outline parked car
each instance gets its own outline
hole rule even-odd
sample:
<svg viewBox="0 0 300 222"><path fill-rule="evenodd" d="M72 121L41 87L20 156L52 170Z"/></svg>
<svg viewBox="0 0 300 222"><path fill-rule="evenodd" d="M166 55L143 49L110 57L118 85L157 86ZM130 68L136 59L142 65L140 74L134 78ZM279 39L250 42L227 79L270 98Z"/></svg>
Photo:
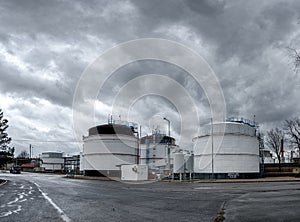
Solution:
<svg viewBox="0 0 300 222"><path fill-rule="evenodd" d="M21 167L19 166L14 166L10 168L10 173L16 174L20 174L21 172Z"/></svg>

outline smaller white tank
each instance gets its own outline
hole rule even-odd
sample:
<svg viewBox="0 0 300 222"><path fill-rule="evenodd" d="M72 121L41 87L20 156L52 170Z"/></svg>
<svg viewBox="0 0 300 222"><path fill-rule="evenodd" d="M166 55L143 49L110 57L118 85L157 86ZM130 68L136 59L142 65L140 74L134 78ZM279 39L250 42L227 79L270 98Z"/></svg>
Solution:
<svg viewBox="0 0 300 222"><path fill-rule="evenodd" d="M184 173L184 154L182 153L175 153L174 156L174 162L173 173Z"/></svg>
<svg viewBox="0 0 300 222"><path fill-rule="evenodd" d="M194 164L194 155L192 154L186 154L185 157L185 168L188 173L192 173L193 172Z"/></svg>

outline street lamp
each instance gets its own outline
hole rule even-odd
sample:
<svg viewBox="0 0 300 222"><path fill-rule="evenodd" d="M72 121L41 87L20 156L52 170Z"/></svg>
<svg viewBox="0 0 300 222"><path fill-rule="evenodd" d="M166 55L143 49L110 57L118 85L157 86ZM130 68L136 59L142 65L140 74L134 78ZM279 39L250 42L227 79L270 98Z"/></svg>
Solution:
<svg viewBox="0 0 300 222"><path fill-rule="evenodd" d="M170 138L170 120L166 118L163 118L164 120L168 122L168 135Z"/></svg>
<svg viewBox="0 0 300 222"><path fill-rule="evenodd" d="M171 141L170 134L170 120L164 117L163 119L168 122L168 137L169 135L168 141L167 156L168 167L167 165L168 170L170 170L170 139Z"/></svg>

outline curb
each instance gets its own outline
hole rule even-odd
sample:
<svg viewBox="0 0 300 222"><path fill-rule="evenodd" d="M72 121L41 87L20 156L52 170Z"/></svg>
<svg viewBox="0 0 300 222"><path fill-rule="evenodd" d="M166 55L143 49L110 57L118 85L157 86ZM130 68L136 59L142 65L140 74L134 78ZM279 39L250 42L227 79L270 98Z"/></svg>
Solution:
<svg viewBox="0 0 300 222"><path fill-rule="evenodd" d="M80 175L68 176L67 175L62 178L75 179L91 180L95 180L108 181L116 181L112 178L102 177L98 177L84 176Z"/></svg>
<svg viewBox="0 0 300 222"><path fill-rule="evenodd" d="M200 181L202 180L194 181L192 182L197 183L254 183L271 182L300 182L300 179L298 178L282 178L280 179L271 178L267 179L255 179L251 180L247 179L229 180L206 180Z"/></svg>
<svg viewBox="0 0 300 222"><path fill-rule="evenodd" d="M178 180L158 180L155 182L159 182L178 183L253 183L272 182L300 182L300 178L291 177L283 178L273 177L271 178L267 178L247 179L225 179L205 180L200 180L202 179L196 180L182 180L181 182ZM62 178L73 179L93 180L108 181L120 181L120 179L118 178L97 177L85 176L81 175L69 176L68 177L67 175Z"/></svg>
<svg viewBox="0 0 300 222"><path fill-rule="evenodd" d="M193 183L200 183L198 184L203 183L259 183L274 182L300 182L299 180L265 180L259 181L255 180L257 181L196 181Z"/></svg>
<svg viewBox="0 0 300 222"><path fill-rule="evenodd" d="M290 177L284 178L273 177L269 178L265 178L247 179L223 179L205 180L198 179L190 180L182 180L181 182L178 180L162 180L158 182L162 182L181 183L253 183L272 182L300 182L300 178Z"/></svg>

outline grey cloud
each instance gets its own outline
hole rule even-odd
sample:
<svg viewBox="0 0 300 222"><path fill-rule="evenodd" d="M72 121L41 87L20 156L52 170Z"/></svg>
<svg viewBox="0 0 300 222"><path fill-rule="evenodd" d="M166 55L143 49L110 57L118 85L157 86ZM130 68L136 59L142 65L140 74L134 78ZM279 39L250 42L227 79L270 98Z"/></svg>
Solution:
<svg viewBox="0 0 300 222"><path fill-rule="evenodd" d="M69 90L65 85L63 81L42 81L34 77L30 76L26 76L21 74L15 70L5 66L5 65L0 63L2 68L1 69L0 76L3 80L0 84L1 88L0 89L1 93L6 93L14 95L18 97L25 98L37 97L46 99L55 103L62 105L71 104L72 93Z"/></svg>
<svg viewBox="0 0 300 222"><path fill-rule="evenodd" d="M56 112L66 109L65 119L60 117L59 113L52 114L32 112L30 106L24 107L17 104L9 106L8 110L28 120L37 118L41 125L57 121L57 133L51 131L51 139L70 136L71 124L66 116L70 109L75 88L81 74L89 63L106 50L119 43L137 38L150 37L167 38L192 47L196 52L204 54L218 77L226 99L228 115L237 115L252 118L254 113L257 119L268 128L287 118L300 115L298 100L299 91L299 76L294 76L288 64L288 59L284 54L287 46L299 47L300 34L298 20L300 8L300 1L220 1L136 1L0 1L0 42L10 54L16 56L29 65L28 72L22 72L13 64L4 60L0 54L0 96L10 96L16 101L28 101L33 104L39 104L41 100L45 100L55 107ZM113 98L128 81L138 76L151 73L164 74L172 78L185 87L196 102L205 119L209 116L209 104L201 87L180 68L160 62L150 61L140 61L123 67L112 75L101 90L99 99L106 105L111 104ZM140 114L142 119L151 117L152 113L165 113L174 118L172 130L176 136L180 134L180 125L177 120L176 111L172 105L161 99L151 97L141 100L135 108ZM35 126L18 125L10 132L17 137L23 130L28 138L45 137ZM151 108L154 101L163 103L162 110ZM34 77L39 74L52 76L52 80ZM106 115L100 112L98 118L99 122L104 121ZM178 34L179 27L184 27L184 33ZM63 144L70 150L73 144ZM90 87L98 87L91 83ZM51 146L43 144L47 149ZM23 109L24 113L16 111ZM206 54L201 51L204 47Z"/></svg>
<svg viewBox="0 0 300 222"><path fill-rule="evenodd" d="M221 13L224 9L226 4L226 2L222 0L220 1L211 1L207 0L201 1L187 0L189 1L186 1L187 6L193 11L194 11L198 14L199 14L211 17Z"/></svg>

